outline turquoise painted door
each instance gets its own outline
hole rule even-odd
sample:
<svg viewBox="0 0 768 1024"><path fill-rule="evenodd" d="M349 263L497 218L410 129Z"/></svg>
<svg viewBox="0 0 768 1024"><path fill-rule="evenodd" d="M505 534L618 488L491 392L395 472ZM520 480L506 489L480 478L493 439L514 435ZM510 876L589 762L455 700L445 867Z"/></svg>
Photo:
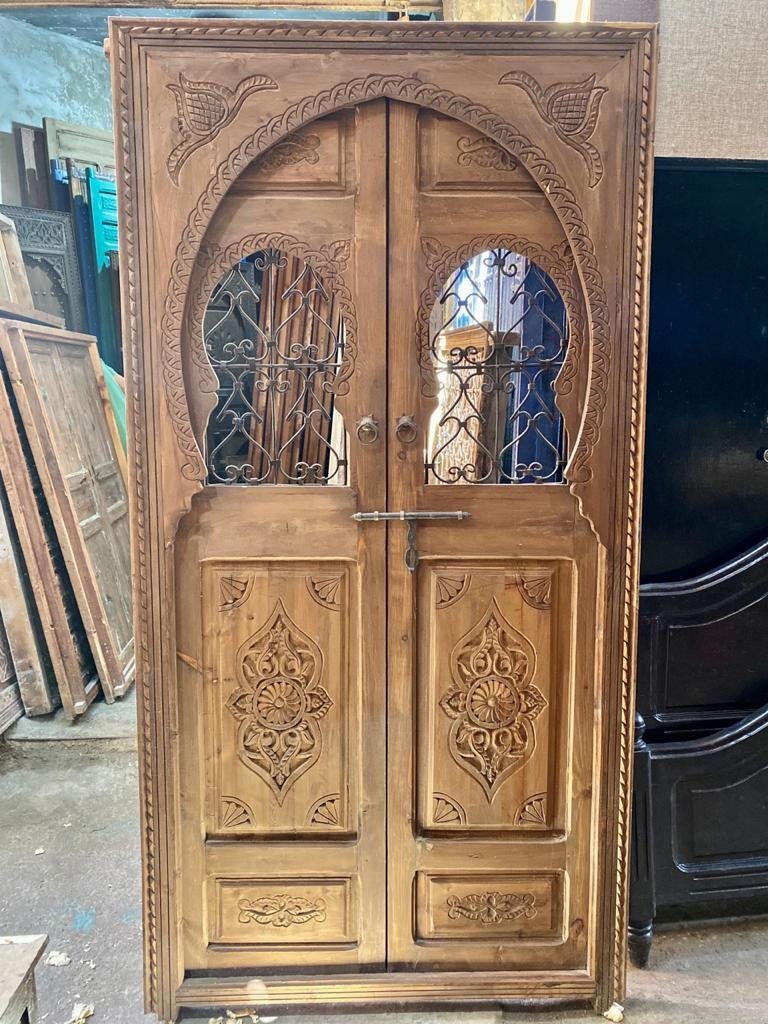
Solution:
<svg viewBox="0 0 768 1024"><path fill-rule="evenodd" d="M100 176L91 168L87 168L86 173L94 252L94 266L96 281L96 293L99 328L98 336L100 353L103 360L119 373L123 371L122 346L118 327L119 309L115 308L111 278L109 252L118 250L118 218L115 179Z"/></svg>

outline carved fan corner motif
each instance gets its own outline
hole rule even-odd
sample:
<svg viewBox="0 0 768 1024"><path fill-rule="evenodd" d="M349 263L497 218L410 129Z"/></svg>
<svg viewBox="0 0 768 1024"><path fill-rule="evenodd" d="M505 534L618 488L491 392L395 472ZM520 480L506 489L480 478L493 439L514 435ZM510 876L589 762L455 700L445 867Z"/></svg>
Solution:
<svg viewBox="0 0 768 1024"><path fill-rule="evenodd" d="M307 815L307 823L311 825L337 828L341 827L340 812L341 796L338 792L323 796L311 806Z"/></svg>
<svg viewBox="0 0 768 1024"><path fill-rule="evenodd" d="M522 826L529 825L527 826L544 827L547 825L547 793L540 793L527 798L518 808L514 818L515 825Z"/></svg>
<svg viewBox="0 0 768 1024"><path fill-rule="evenodd" d="M234 828L252 826L256 823L253 812L245 801L235 796L221 796L220 824L222 828Z"/></svg>
<svg viewBox="0 0 768 1024"><path fill-rule="evenodd" d="M435 576L436 604L437 609L445 609L458 602L468 590L472 577L468 574L439 574Z"/></svg>
<svg viewBox="0 0 768 1024"><path fill-rule="evenodd" d="M549 570L531 570L533 571L522 572L517 576L518 587L523 598L529 605L540 610L548 610L551 606L553 572Z"/></svg>
<svg viewBox="0 0 768 1024"><path fill-rule="evenodd" d="M307 588L314 601L323 607L339 612L341 607L340 594L343 578L342 572L332 574L310 576L306 577Z"/></svg>
<svg viewBox="0 0 768 1024"><path fill-rule="evenodd" d="M249 597L253 586L254 578L253 574L227 574L219 577L219 611L230 611L242 605Z"/></svg>
<svg viewBox="0 0 768 1024"><path fill-rule="evenodd" d="M467 821L466 812L459 802L444 793L435 792L433 795L433 820L435 825L466 825Z"/></svg>

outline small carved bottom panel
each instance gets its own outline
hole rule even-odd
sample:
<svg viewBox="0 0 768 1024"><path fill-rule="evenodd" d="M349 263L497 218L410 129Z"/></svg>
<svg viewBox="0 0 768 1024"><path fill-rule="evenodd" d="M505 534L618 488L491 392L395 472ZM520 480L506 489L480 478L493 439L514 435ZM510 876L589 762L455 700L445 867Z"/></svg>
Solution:
<svg viewBox="0 0 768 1024"><path fill-rule="evenodd" d="M562 939L564 910L563 894L564 878L561 872L443 874L420 872L416 877L417 938L424 940L458 940L499 941L521 939Z"/></svg>
<svg viewBox="0 0 768 1024"><path fill-rule="evenodd" d="M264 946L354 944L357 940L355 895L352 877L304 878L281 877L252 879L219 877L212 880L211 930L210 941L212 945Z"/></svg>

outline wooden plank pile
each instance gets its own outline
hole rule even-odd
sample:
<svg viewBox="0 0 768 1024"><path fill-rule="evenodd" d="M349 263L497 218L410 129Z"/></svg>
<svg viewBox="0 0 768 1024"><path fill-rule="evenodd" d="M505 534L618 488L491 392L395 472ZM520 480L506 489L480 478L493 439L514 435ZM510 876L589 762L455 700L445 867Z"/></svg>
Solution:
<svg viewBox="0 0 768 1024"><path fill-rule="evenodd" d="M111 703L132 685L134 669L125 456L102 372L101 356L108 347L112 367L122 370L122 356L116 323L114 283L91 281L85 290L75 244L72 211L5 206L0 214L0 733L21 715L46 715L60 707L73 720L84 713L98 694ZM110 216L115 181L94 179L99 167L85 167L85 192L97 198L102 218ZM61 188L60 166L68 168L72 197L80 195L81 166L71 158L67 164L52 160L51 197ZM115 274L102 237L94 249L102 270ZM47 126L51 138L67 138L58 122ZM83 293L90 292L93 319L87 315ZM83 333L95 322L94 334Z"/></svg>

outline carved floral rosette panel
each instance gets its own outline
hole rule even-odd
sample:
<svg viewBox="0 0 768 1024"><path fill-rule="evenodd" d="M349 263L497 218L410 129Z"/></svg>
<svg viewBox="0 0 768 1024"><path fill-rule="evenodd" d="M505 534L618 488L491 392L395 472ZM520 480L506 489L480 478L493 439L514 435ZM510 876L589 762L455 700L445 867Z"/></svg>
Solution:
<svg viewBox="0 0 768 1024"><path fill-rule="evenodd" d="M567 631L554 623L566 621L561 611L570 601L571 563L518 562L498 565L457 563L431 565L424 573L422 622L419 631L423 662L420 730L429 755L427 777L420 781L421 826L428 832L479 831L544 831L562 828L563 800L557 786L563 764L552 762L552 750L568 716L568 686L555 667L566 662L571 641Z"/></svg>
<svg viewBox="0 0 768 1024"><path fill-rule="evenodd" d="M212 941L232 946L259 947L274 947L317 943L354 942L356 938L356 891L354 880L348 876L320 878L286 876L281 877L245 878L216 878L211 886L212 920Z"/></svg>
<svg viewBox="0 0 768 1024"><path fill-rule="evenodd" d="M503 874L475 871L463 873L419 873L416 886L417 916L417 931L423 940L470 938L503 941L518 938L559 938L563 933L565 905L561 872L538 871L534 873L512 872Z"/></svg>
<svg viewBox="0 0 768 1024"><path fill-rule="evenodd" d="M206 736L210 830L216 834L345 832L347 825L349 730L354 726L355 691L350 692L349 644L349 575L344 563L226 563L204 562L203 612L207 642L204 663L211 713L211 733Z"/></svg>

